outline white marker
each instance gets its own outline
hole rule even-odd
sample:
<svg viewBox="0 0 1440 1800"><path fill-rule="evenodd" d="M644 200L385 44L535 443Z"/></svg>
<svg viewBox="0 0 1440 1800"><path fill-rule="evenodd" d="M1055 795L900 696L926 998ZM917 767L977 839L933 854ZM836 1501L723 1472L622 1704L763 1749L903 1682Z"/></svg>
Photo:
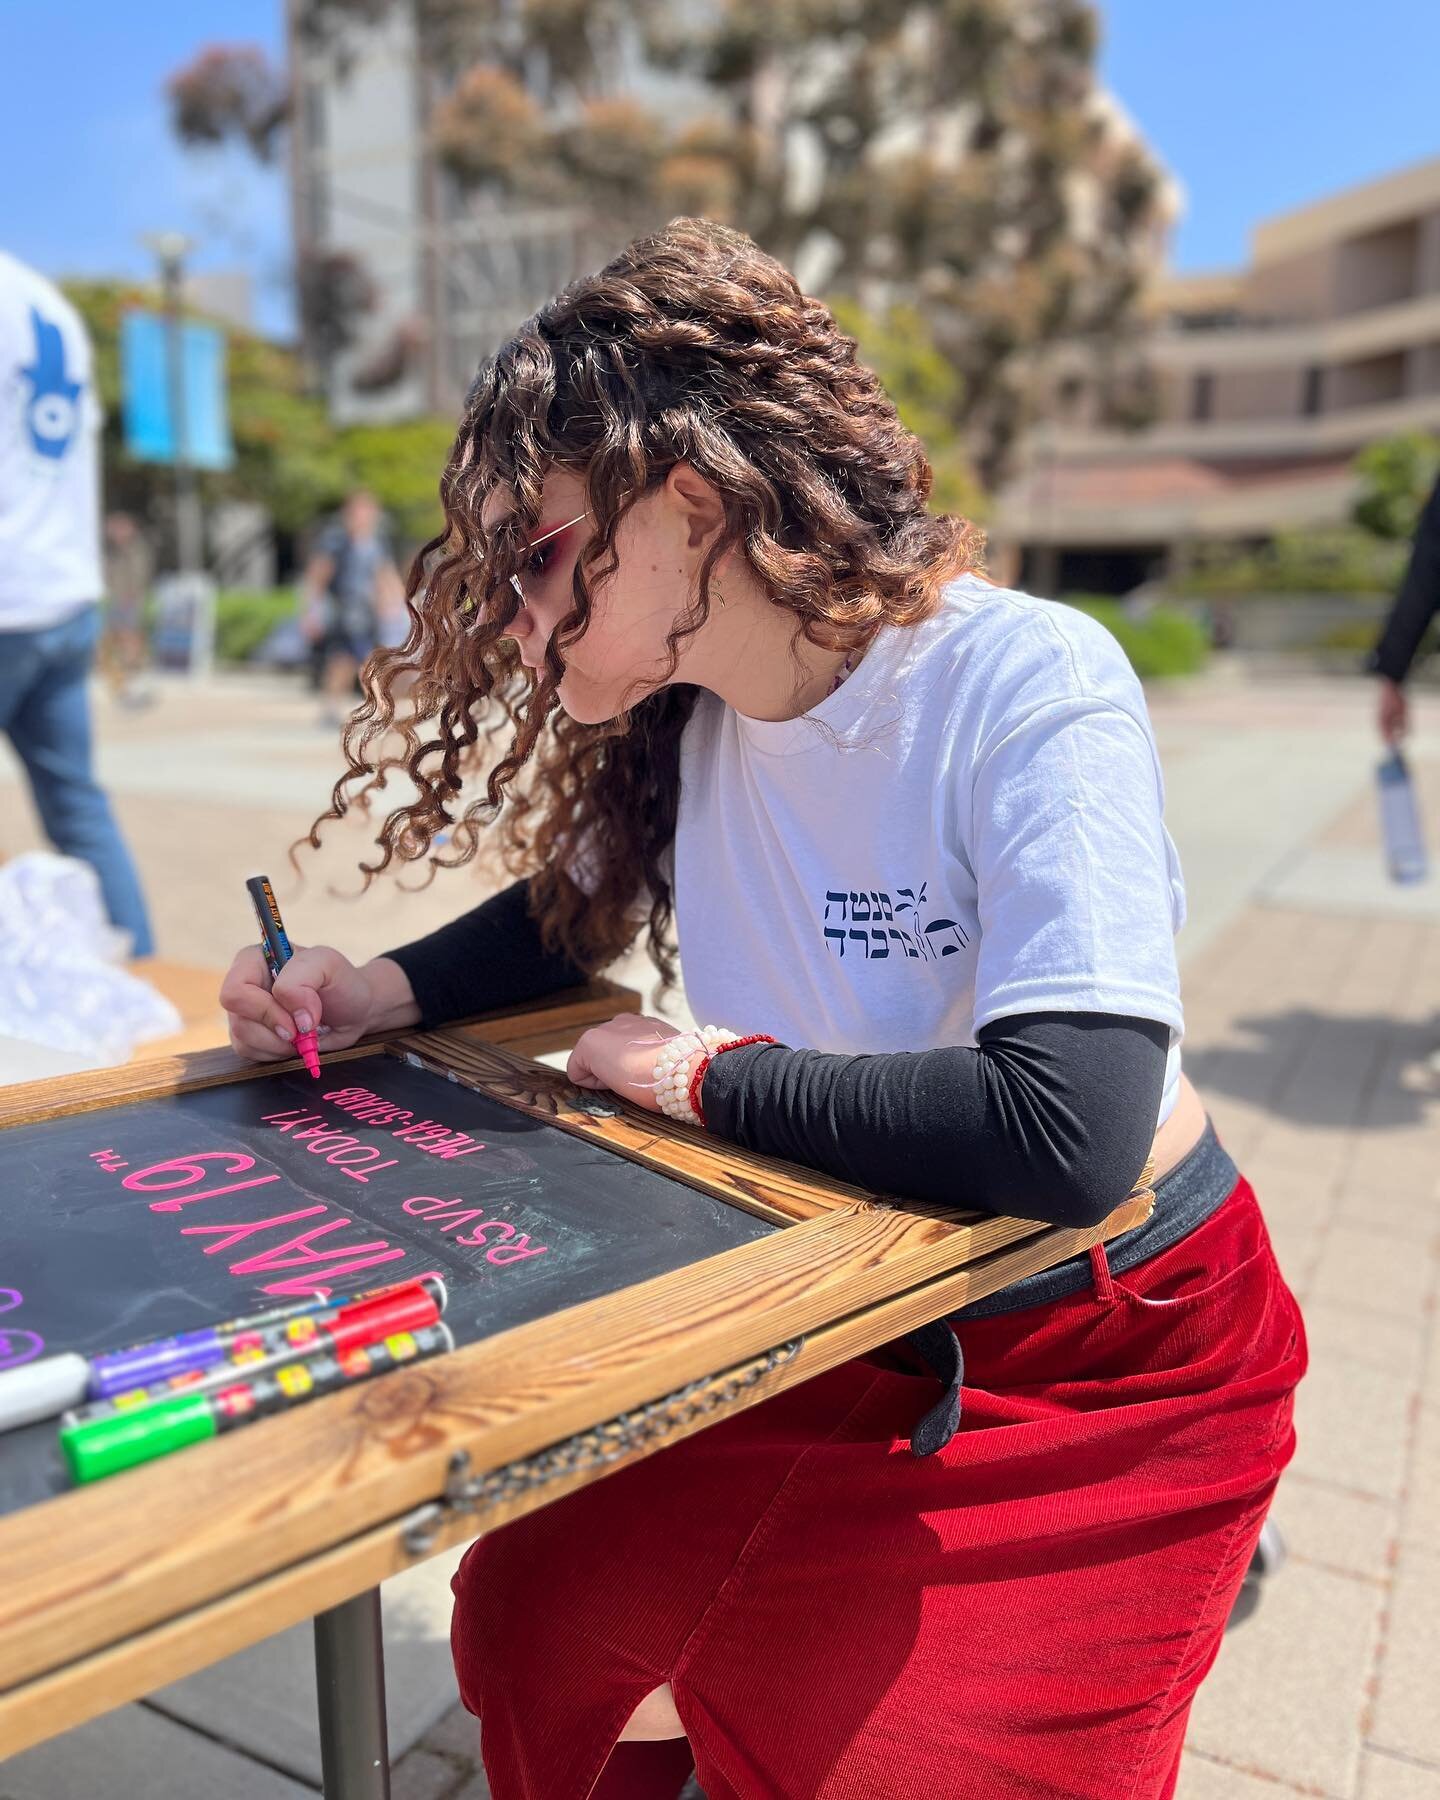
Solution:
<svg viewBox="0 0 1440 1800"><path fill-rule="evenodd" d="M0 1372L0 1431L12 1429L62 1412L80 1403L86 1397L90 1372L87 1358L75 1353L63 1353Z"/></svg>

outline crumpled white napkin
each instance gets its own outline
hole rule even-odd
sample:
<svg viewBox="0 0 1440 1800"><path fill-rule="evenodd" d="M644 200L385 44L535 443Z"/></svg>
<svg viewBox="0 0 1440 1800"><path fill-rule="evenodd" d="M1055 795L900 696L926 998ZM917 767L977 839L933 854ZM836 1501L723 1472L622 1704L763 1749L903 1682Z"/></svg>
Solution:
<svg viewBox="0 0 1440 1800"><path fill-rule="evenodd" d="M174 1006L154 988L117 965L129 950L129 934L108 923L97 873L86 863L50 852L26 852L0 865L0 1034L95 1058L96 1066L127 1060L139 1042L179 1032L182 1022Z"/></svg>

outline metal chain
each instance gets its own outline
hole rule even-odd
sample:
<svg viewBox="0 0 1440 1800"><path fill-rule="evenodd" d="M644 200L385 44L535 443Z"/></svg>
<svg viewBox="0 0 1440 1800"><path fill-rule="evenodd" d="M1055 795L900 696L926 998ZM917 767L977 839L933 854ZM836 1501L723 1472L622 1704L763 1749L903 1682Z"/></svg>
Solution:
<svg viewBox="0 0 1440 1800"><path fill-rule="evenodd" d="M696 1379L681 1387L530 1456L470 1477L468 1452L458 1451L451 1459L443 1498L420 1508L401 1524L405 1549L417 1555L427 1551L445 1517L481 1510L529 1493L568 1476L606 1467L639 1450L655 1447L684 1426L733 1405L740 1395L795 1358L804 1342L797 1337L725 1372Z"/></svg>

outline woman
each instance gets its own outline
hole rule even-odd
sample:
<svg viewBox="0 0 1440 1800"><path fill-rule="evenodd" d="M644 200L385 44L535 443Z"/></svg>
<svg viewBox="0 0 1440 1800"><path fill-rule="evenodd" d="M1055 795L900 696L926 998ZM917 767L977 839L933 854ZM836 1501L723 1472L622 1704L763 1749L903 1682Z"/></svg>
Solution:
<svg viewBox="0 0 1440 1800"><path fill-rule="evenodd" d="M1293 1444L1291 1393L1305 1365L1304 1333L1255 1206L1180 1070L1181 1014L1172 940L1184 906L1143 695L1112 638L1081 614L985 583L972 526L928 513L929 464L832 315L741 233L681 218L550 301L480 371L443 481L447 525L410 578L410 640L375 663L332 814L386 769L408 771L417 793L383 822L377 868L423 856L443 828L462 862L497 809L519 882L448 927L357 970L334 948L299 951L270 992L257 952L242 952L223 990L237 1047L265 1059L322 1019L339 1048L368 1031L436 1023L575 983L622 953L641 926L668 974L672 918L701 1040L631 1015L585 1033L569 1061L571 1077L865 1186L1077 1226L1102 1220L1154 1162L1157 1205L1148 1225L871 1356L854 1360L477 1542L457 1574L453 1650L497 1800L675 1795L692 1763L709 1798L1163 1796L1172 1792L1186 1719ZM484 719L512 733L482 799L462 807L458 787ZM415 718L394 720L393 682L412 671Z"/></svg>

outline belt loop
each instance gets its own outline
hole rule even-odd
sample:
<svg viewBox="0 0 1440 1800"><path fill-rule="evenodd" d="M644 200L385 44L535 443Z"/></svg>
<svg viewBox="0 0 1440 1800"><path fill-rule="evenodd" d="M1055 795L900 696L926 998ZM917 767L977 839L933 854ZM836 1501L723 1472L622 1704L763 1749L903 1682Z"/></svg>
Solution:
<svg viewBox="0 0 1440 1800"><path fill-rule="evenodd" d="M1109 1305L1114 1303L1114 1287L1105 1246L1098 1242L1089 1249L1095 1298L1098 1304Z"/></svg>

